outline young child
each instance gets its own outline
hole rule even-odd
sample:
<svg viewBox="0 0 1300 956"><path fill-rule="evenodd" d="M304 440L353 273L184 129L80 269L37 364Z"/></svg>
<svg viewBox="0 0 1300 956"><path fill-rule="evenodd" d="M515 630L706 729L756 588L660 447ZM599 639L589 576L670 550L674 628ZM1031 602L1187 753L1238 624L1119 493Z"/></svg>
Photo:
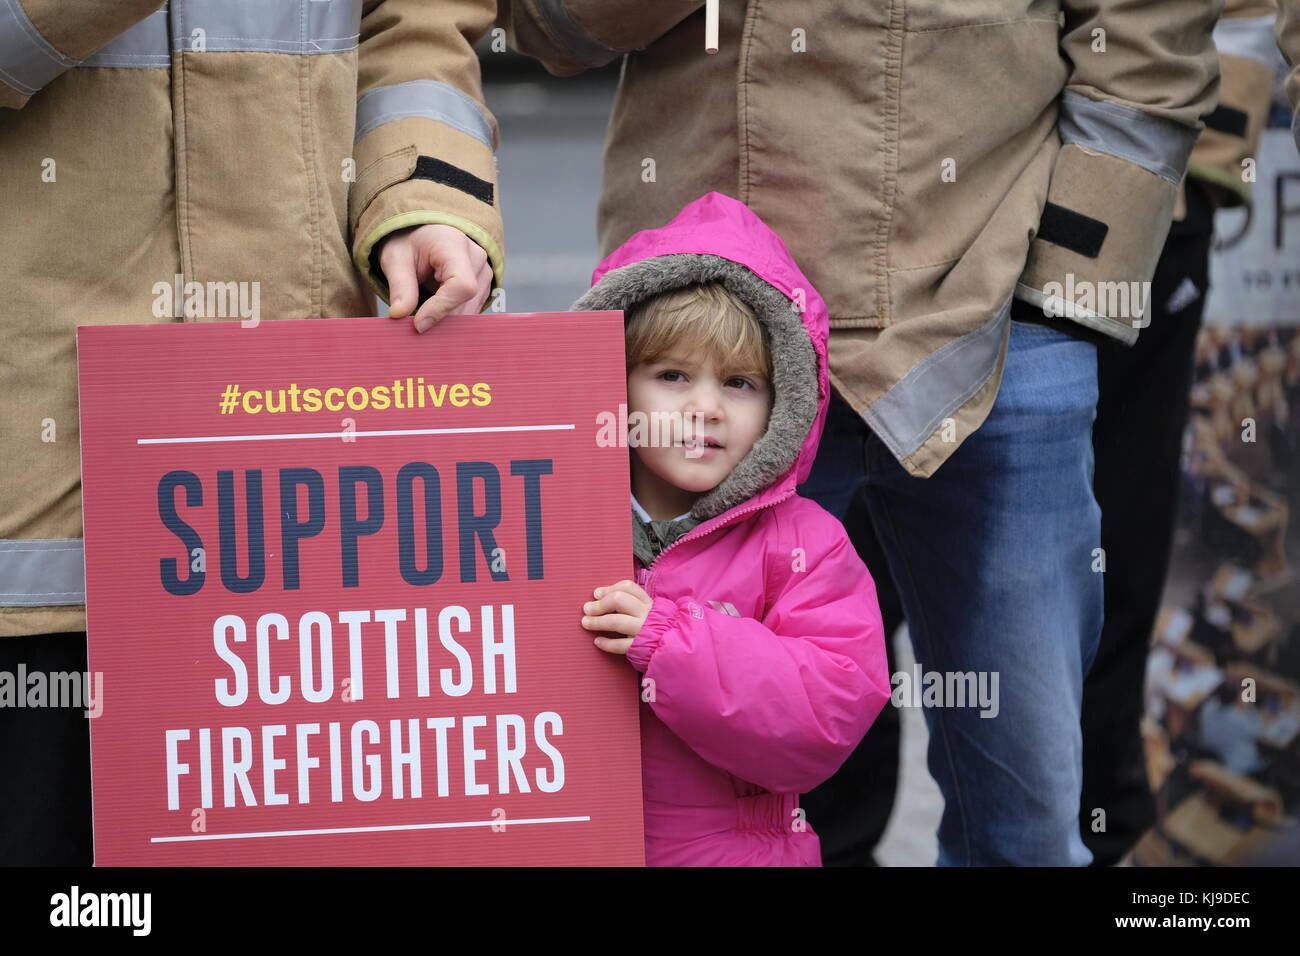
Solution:
<svg viewBox="0 0 1300 956"><path fill-rule="evenodd" d="M798 797L830 777L851 753L891 696L881 621L872 580L837 520L794 490L811 471L829 400L826 308L782 243L743 203L711 192L683 208L671 224L636 234L597 268L593 287L572 308L580 310L623 309L626 321L629 415L680 423L664 441L635 443L630 452L636 579L598 587L581 618L601 651L623 655L642 676L641 735L647 865L820 865L820 842L798 806ZM642 432L663 439L663 429Z"/></svg>

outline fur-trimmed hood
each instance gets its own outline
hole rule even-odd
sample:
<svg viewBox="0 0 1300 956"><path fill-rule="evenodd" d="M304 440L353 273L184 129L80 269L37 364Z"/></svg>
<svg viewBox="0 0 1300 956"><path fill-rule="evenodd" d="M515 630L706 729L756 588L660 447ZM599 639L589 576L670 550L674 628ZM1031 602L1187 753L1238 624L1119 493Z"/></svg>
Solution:
<svg viewBox="0 0 1300 956"><path fill-rule="evenodd" d="M635 233L594 270L592 288L570 307L573 311L624 310L655 294L695 283L717 280L748 304L768 333L773 363L773 405L767 430L725 480L697 501L691 514L704 521L761 494L765 500L783 497L810 474L825 420L829 396L826 350L829 317L822 299L798 267L782 240L740 201L712 191L685 206L668 225Z"/></svg>

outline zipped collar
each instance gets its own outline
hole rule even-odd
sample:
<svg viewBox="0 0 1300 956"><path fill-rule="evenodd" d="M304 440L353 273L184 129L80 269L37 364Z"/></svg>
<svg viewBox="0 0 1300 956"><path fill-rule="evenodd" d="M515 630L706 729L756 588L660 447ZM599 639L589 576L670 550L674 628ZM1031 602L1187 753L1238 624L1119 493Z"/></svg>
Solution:
<svg viewBox="0 0 1300 956"><path fill-rule="evenodd" d="M766 508L772 507L794 496L796 491L792 486L775 492L769 491L759 495L749 501L736 506L720 515L702 523L682 536L662 550L645 570L650 571L656 570L662 559L680 544L701 538L715 531L730 526L740 519Z"/></svg>

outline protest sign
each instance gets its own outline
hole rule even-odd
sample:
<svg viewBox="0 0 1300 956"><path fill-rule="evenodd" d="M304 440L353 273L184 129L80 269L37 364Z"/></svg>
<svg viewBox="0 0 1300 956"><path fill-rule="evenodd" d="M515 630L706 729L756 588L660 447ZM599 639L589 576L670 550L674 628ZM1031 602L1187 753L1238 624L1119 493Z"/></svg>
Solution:
<svg viewBox="0 0 1300 956"><path fill-rule="evenodd" d="M626 401L621 312L451 316L425 336L387 318L78 328L78 348L90 671L103 673L103 710L91 725L96 864L640 864L643 860L637 680L625 658L601 653L579 621L594 588L632 576L627 448L598 440L598 422Z"/></svg>

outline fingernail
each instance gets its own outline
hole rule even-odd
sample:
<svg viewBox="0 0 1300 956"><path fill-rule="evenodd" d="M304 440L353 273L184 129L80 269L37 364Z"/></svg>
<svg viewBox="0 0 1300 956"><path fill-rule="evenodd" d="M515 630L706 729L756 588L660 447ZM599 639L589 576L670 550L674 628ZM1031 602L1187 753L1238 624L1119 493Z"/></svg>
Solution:
<svg viewBox="0 0 1300 956"><path fill-rule="evenodd" d="M584 604L583 608L585 612L590 612L592 609L592 602L587 602L589 603Z"/></svg>
<svg viewBox="0 0 1300 956"><path fill-rule="evenodd" d="M606 589L602 587L595 590L594 595L596 597L600 597Z"/></svg>
<svg viewBox="0 0 1300 956"><path fill-rule="evenodd" d="M584 616L581 622L583 626L589 626L591 618Z"/></svg>

